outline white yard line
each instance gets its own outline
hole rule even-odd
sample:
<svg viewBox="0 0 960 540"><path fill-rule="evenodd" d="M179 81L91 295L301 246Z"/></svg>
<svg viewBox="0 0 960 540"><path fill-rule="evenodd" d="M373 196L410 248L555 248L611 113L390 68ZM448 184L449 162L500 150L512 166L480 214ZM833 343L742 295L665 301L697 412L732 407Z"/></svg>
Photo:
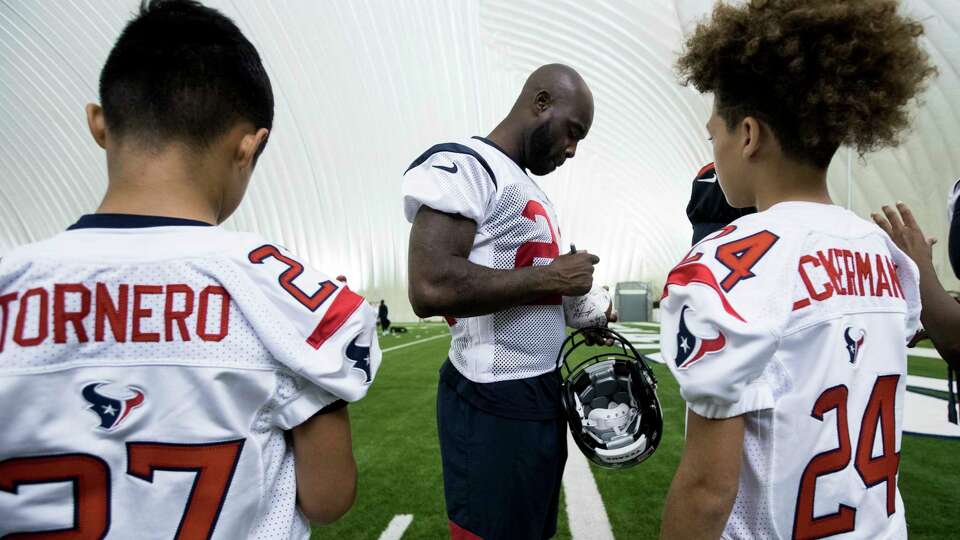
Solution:
<svg viewBox="0 0 960 540"><path fill-rule="evenodd" d="M945 400L913 392L908 391L905 398L904 409L905 413L903 429L905 433L932 435L942 437L947 437L960 439L960 426L947 422L947 404ZM913 376L908 376L907 384L912 386Z"/></svg>
<svg viewBox="0 0 960 540"><path fill-rule="evenodd" d="M575 540L614 540L612 529L604 505L588 463L568 431L567 436L568 456L562 482L565 495L565 502L571 536Z"/></svg>
<svg viewBox="0 0 960 540"><path fill-rule="evenodd" d="M666 364L662 357L661 353L658 351L656 352L644 353L649 359L653 361L662 364Z"/></svg>
<svg viewBox="0 0 960 540"><path fill-rule="evenodd" d="M907 355L910 356L938 359L943 359L936 349L917 347L911 349L907 349Z"/></svg>
<svg viewBox="0 0 960 540"><path fill-rule="evenodd" d="M385 353L416 345L422 343L433 340L445 337L449 337L449 334L444 333L439 335L434 336L407 343L384 349L380 352Z"/></svg>
<svg viewBox="0 0 960 540"><path fill-rule="evenodd" d="M636 346L646 344L660 344L660 339L659 335L630 334L626 333L620 333L627 339Z"/></svg>
<svg viewBox="0 0 960 540"><path fill-rule="evenodd" d="M413 521L413 515L407 514L401 514L399 515L395 515L389 523L386 529L379 535L379 540L400 540L406 530Z"/></svg>
<svg viewBox="0 0 960 540"><path fill-rule="evenodd" d="M935 378L912 375L908 375L907 380L907 385L922 388L934 390L945 391L949 390L946 379Z"/></svg>
<svg viewBox="0 0 960 540"><path fill-rule="evenodd" d="M617 323L611 324L611 327L615 327L619 326L623 328L629 328L641 330L646 329L655 330L659 330L660 326L660 323L640 322L630 322L628 323Z"/></svg>

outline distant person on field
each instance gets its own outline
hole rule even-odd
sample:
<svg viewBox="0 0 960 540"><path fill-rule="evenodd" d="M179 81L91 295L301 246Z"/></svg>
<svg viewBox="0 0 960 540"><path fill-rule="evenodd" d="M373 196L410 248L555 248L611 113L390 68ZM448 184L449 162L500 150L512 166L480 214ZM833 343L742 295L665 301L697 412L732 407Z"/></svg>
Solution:
<svg viewBox="0 0 960 540"><path fill-rule="evenodd" d="M381 327L381 331L382 335L386 335L388 332L390 326L390 322L388 318L388 308L383 299L381 299L378 309L378 317Z"/></svg>

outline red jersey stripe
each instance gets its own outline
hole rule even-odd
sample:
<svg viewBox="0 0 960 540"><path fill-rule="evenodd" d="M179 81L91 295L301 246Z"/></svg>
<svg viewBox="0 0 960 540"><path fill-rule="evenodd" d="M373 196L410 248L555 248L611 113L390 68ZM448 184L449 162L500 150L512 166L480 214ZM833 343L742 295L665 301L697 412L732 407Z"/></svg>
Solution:
<svg viewBox="0 0 960 540"><path fill-rule="evenodd" d="M345 288L335 297L322 319L308 338L307 343L317 350L328 339L339 330L347 320L359 307L364 301L363 297Z"/></svg>

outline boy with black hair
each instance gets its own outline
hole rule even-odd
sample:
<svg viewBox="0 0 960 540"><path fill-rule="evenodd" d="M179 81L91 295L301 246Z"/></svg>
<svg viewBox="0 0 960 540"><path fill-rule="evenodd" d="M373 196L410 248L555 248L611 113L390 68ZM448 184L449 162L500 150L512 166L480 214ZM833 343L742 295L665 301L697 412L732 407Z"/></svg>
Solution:
<svg viewBox="0 0 960 540"><path fill-rule="evenodd" d="M217 11L187 0L146 1L115 43L99 79L102 106L87 105L89 132L107 154L108 190L96 213L82 216L69 230L50 239L12 250L0 263L0 402L9 411L0 440L0 534L74 532L78 537L309 538L309 521L332 522L351 507L357 483L346 403L364 397L380 363L373 310L359 296L304 265L282 247L253 234L229 232L218 227L238 207L273 124L272 87L257 52L232 21ZM59 489L62 482L72 482L72 490Z"/></svg>

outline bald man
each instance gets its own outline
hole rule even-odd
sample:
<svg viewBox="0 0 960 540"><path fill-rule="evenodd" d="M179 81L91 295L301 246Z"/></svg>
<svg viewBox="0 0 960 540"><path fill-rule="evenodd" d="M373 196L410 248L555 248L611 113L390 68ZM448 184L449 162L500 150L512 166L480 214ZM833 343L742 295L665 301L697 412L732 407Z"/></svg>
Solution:
<svg viewBox="0 0 960 540"><path fill-rule="evenodd" d="M566 456L566 428L560 400L560 381L554 367L565 335L565 319L560 297L584 295L591 289L597 257L584 251L572 252L561 240L556 213L546 194L528 174L545 175L575 156L578 144L587 135L593 120L593 96L579 73L568 67L554 63L532 72L508 116L486 137L475 137L435 145L416 158L403 176L403 201L406 217L412 224L409 258L409 298L418 317L445 316L453 336L448 356L440 370L437 399L439 436L449 525L452 539L540 539L555 534L559 493Z"/></svg>

